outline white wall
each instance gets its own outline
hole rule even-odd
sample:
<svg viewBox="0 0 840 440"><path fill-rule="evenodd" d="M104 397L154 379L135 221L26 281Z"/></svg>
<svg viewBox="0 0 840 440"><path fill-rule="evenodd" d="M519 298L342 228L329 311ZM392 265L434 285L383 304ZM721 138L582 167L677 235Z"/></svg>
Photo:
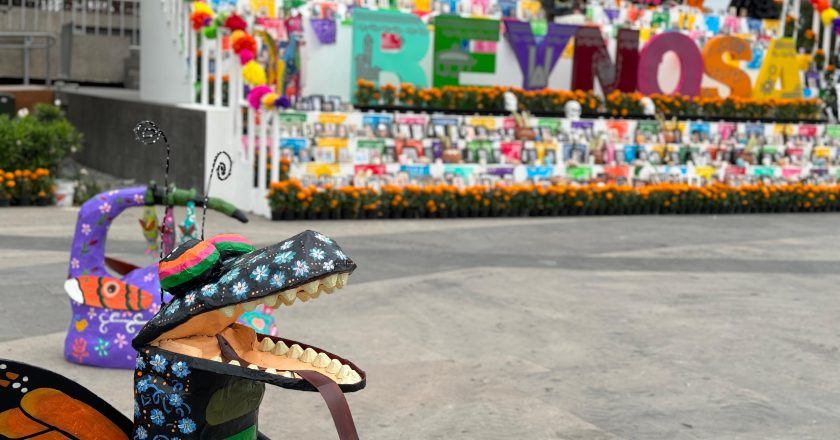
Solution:
<svg viewBox="0 0 840 440"><path fill-rule="evenodd" d="M176 24L168 22L168 16L164 14L160 1L143 2L141 10L140 94L142 100L164 103L179 104L191 102L192 87L188 75L189 71L186 66L185 55L180 53Z"/></svg>

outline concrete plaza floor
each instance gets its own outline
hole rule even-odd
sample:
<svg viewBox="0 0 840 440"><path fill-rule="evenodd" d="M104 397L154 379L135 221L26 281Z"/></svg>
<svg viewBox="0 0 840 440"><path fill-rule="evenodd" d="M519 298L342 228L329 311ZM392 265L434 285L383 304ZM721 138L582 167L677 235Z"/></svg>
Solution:
<svg viewBox="0 0 840 440"><path fill-rule="evenodd" d="M836 294L840 280L840 216L830 214L726 216L611 217L397 221L277 222L255 219L245 226L210 212L207 232L237 231L265 246L304 229L314 229L334 237L360 266L342 293L277 311L281 335L309 342L353 360L370 375L367 389L348 396L362 439L826 439L840 434L840 295ZM132 373L71 365L62 360L63 333L71 316L63 288L76 210L57 208L0 209L0 299L0 356L47 366L86 385L128 415L132 408ZM328 411L318 395L270 388L262 405L261 430L272 437L335 438ZM108 238L108 254L148 265L135 210L120 215Z"/></svg>

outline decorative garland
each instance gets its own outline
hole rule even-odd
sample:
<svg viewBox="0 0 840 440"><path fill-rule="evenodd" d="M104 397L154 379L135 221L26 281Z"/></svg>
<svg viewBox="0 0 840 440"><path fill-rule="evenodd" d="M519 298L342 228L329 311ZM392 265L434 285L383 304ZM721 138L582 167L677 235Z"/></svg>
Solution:
<svg viewBox="0 0 840 440"><path fill-rule="evenodd" d="M256 39L247 32L247 21L236 13L216 15L210 6L202 1L194 1L192 5L191 22L194 31L199 32L207 39L214 39L218 37L218 28L222 27L230 33L229 40L231 49L237 57L242 67L241 72L244 82L251 87L246 100L253 109L263 108L267 110L289 106L289 100L282 96L267 85L267 76L265 68L256 61L257 45Z"/></svg>
<svg viewBox="0 0 840 440"><path fill-rule="evenodd" d="M674 183L664 183L635 187L606 184L567 185L559 184L545 186L530 184L499 185L494 187L473 186L460 189L452 185L442 184L422 187L417 185L386 185L379 191L369 188L346 186L336 188L330 185L304 187L296 179L272 183L267 196L275 218L339 218L346 219L369 218L416 218L439 217L503 216L673 214L758 213L787 212L823 212L840 210L840 185L795 183L779 185L747 184L736 186L720 183L702 186Z"/></svg>

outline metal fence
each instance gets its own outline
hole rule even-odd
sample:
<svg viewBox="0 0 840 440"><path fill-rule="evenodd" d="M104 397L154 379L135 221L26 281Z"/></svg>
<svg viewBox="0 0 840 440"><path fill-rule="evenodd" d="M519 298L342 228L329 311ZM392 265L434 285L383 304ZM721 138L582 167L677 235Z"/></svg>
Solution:
<svg viewBox="0 0 840 440"><path fill-rule="evenodd" d="M0 31L27 31L60 32L61 26L67 23L73 23L73 30L75 34L126 36L131 37L131 45L140 45L140 0L0 0Z"/></svg>

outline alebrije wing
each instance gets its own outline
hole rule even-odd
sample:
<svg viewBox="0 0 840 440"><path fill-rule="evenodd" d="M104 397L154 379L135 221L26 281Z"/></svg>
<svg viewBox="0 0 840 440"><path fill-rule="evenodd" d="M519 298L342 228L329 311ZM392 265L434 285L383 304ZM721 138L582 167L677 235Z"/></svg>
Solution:
<svg viewBox="0 0 840 440"><path fill-rule="evenodd" d="M36 438L94 440L112 439L117 440L127 439L131 437L132 422L109 404L79 384L63 376L41 368L10 360L0 359L0 438Z"/></svg>

